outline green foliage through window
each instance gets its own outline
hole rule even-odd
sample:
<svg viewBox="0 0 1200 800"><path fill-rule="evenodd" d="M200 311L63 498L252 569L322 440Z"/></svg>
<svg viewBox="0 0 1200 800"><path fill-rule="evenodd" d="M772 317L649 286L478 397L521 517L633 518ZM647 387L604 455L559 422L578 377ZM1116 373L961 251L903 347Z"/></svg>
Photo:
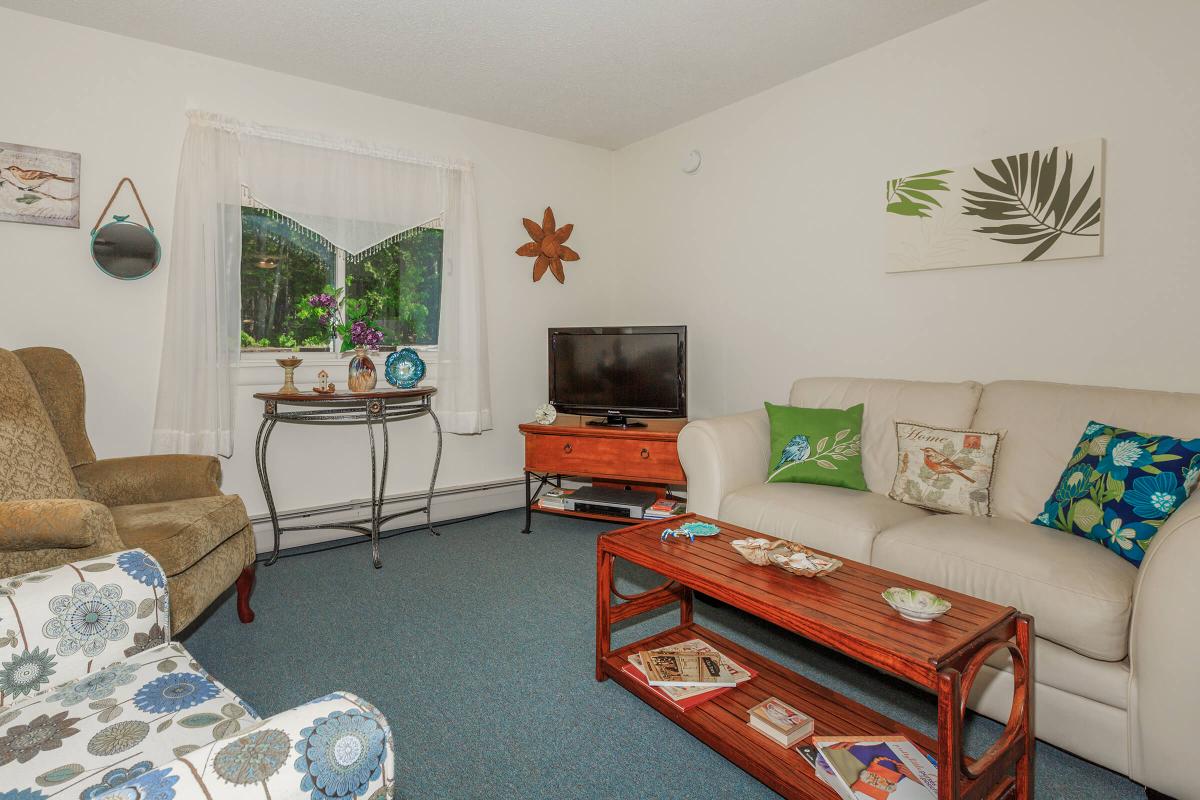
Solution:
<svg viewBox="0 0 1200 800"><path fill-rule="evenodd" d="M440 229L420 228L414 230L365 257L347 264L347 300L365 300L376 326L383 331L387 345L431 345L437 342L440 303L443 233Z"/></svg>
<svg viewBox="0 0 1200 800"><path fill-rule="evenodd" d="M270 210L242 207L241 311L241 346L243 350L276 350L280 349L325 350L329 347L329 326L321 324L317 314L298 313L309 297L333 286L345 290L343 303L371 308L376 327L384 332L384 346L436 345L439 326L443 231L431 228L416 228L386 243L362 258L349 256ZM344 285L338 286L339 271L344 275Z"/></svg>

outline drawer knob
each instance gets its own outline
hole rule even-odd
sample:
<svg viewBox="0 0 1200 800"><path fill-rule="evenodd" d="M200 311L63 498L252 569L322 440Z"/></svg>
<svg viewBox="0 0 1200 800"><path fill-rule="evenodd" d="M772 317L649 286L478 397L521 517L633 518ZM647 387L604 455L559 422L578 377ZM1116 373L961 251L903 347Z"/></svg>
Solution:
<svg viewBox="0 0 1200 800"><path fill-rule="evenodd" d="M650 455L648 449L643 447L640 454L642 459L648 459Z"/></svg>
<svg viewBox="0 0 1200 800"><path fill-rule="evenodd" d="M572 452L573 448L571 444L569 442L563 446L564 453L568 454Z"/></svg>

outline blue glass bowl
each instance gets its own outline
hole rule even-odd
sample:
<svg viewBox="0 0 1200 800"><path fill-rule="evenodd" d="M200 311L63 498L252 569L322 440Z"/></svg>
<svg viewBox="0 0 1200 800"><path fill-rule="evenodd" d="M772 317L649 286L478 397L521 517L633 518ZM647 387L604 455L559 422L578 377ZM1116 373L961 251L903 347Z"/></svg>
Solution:
<svg viewBox="0 0 1200 800"><path fill-rule="evenodd" d="M389 354L386 360L384 374L388 383L398 388L405 389L413 388L422 380L426 373L426 364L416 352L411 348L406 347Z"/></svg>

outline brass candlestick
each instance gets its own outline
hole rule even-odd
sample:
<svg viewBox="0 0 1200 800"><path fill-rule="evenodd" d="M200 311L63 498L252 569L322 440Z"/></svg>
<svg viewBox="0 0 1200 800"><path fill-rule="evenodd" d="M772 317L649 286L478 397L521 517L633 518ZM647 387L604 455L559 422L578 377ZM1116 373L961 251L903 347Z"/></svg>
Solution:
<svg viewBox="0 0 1200 800"><path fill-rule="evenodd" d="M301 394L294 382L294 370L302 363L303 359L293 356L291 357L276 359L276 363L284 369L284 384L278 391L279 394Z"/></svg>

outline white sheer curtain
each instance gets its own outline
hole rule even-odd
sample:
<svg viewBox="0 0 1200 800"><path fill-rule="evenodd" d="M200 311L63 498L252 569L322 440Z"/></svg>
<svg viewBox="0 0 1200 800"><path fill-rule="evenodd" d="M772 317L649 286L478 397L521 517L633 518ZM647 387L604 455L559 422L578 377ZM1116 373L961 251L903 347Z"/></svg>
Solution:
<svg viewBox="0 0 1200 800"><path fill-rule="evenodd" d="M161 361L152 448L154 453L179 453L232 455L236 369L239 360L241 229L238 138L232 133L213 126L190 125L184 141L178 178Z"/></svg>
<svg viewBox="0 0 1200 800"><path fill-rule="evenodd" d="M235 380L240 344L240 194L242 185L256 201L316 232L352 256L413 228L439 219L444 230L441 302L436 368L435 408L447 432L474 434L492 427L482 272L473 172L469 163L432 160L381 147L244 123L203 112L190 112L177 193L162 364L153 443L154 451L231 454Z"/></svg>

